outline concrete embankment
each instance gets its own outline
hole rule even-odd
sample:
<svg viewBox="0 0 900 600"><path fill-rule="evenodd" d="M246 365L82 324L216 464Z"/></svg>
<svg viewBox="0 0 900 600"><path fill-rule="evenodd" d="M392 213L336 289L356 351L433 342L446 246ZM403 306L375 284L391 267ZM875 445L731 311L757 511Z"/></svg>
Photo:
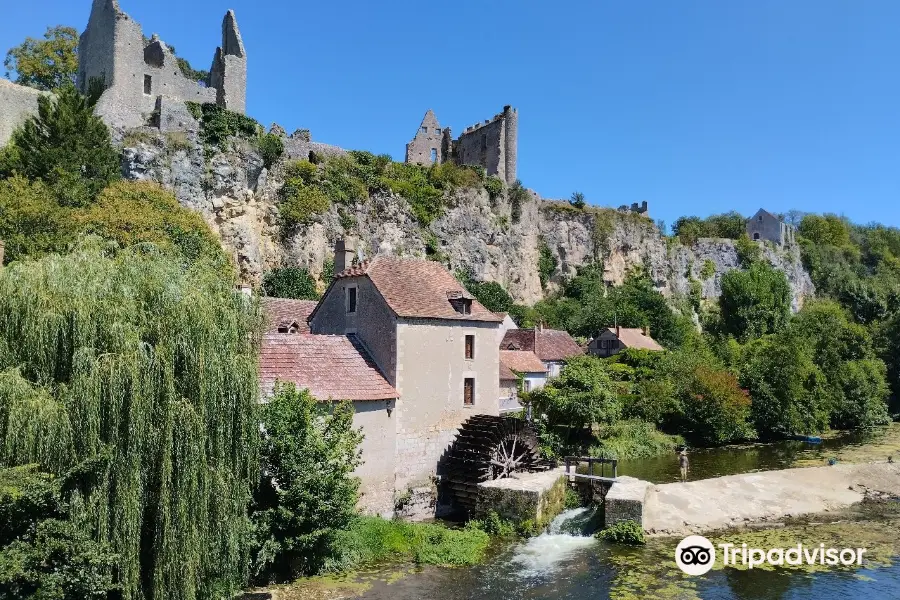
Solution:
<svg viewBox="0 0 900 600"><path fill-rule="evenodd" d="M647 485L642 509L636 511L646 532L653 534L670 535L686 535L803 515L824 512L848 506L870 497L900 497L900 464L872 463L792 469L735 475L691 482L654 485ZM627 484L628 489L635 492L639 487L632 481Z"/></svg>

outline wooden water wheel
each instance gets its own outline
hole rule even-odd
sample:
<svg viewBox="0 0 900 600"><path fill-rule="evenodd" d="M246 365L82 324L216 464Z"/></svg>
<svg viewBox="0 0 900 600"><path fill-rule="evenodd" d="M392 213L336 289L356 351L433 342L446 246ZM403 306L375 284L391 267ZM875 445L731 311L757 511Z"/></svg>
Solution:
<svg viewBox="0 0 900 600"><path fill-rule="evenodd" d="M453 498L458 507L467 510L473 508L477 497L477 485L482 482L513 476L517 473L539 471L547 468L540 457L537 435L531 425L520 419L487 415L476 415L469 419L460 429L454 442L442 463L442 484Z"/></svg>

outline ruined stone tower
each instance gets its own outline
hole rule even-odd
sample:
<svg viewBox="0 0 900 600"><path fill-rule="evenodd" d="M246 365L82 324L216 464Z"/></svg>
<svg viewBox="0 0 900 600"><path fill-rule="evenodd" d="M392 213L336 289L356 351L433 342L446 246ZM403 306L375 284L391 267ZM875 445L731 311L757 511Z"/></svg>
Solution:
<svg viewBox="0 0 900 600"><path fill-rule="evenodd" d="M406 162L421 165L439 164L451 160L459 164L478 165L484 167L488 175L494 175L502 179L509 185L513 184L517 177L517 135L518 117L517 110L509 106L505 106L503 112L484 122L468 127L457 140L452 141L450 128L441 129L435 114L430 109L426 114L414 138L406 147Z"/></svg>
<svg viewBox="0 0 900 600"><path fill-rule="evenodd" d="M216 50L208 81L197 81L187 78L180 68L172 50L155 33L149 40L144 36L140 25L121 10L118 0L94 0L87 27L80 39L77 84L82 93L87 93L91 85L102 84L104 91L95 111L111 126L132 127L144 125L162 97L205 103L216 103L230 110L244 113L246 105L246 55L233 11L229 11L224 18L222 46Z"/></svg>

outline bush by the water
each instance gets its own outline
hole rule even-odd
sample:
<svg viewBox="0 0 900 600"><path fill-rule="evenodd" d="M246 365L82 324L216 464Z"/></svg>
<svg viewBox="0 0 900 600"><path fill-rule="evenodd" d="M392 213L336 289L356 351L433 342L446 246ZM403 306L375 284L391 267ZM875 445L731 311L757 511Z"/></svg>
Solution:
<svg viewBox="0 0 900 600"><path fill-rule="evenodd" d="M645 535L641 525L632 520L621 521L598 532L596 535L599 539L613 543L627 545L640 545L645 543Z"/></svg>
<svg viewBox="0 0 900 600"><path fill-rule="evenodd" d="M684 444L684 440L681 436L665 434L657 430L653 424L638 420L625 420L606 426L601 427L597 435L599 443L590 449L590 454L597 457L618 459L654 457L671 453L675 448Z"/></svg>
<svg viewBox="0 0 900 600"><path fill-rule="evenodd" d="M326 569L333 571L342 571L382 561L410 561L423 565L454 566L468 566L480 563L490 541L490 536L478 528L451 529L441 525L424 523L411 523L387 520L376 517L358 517L351 522L348 528L335 533L334 544L335 552Z"/></svg>

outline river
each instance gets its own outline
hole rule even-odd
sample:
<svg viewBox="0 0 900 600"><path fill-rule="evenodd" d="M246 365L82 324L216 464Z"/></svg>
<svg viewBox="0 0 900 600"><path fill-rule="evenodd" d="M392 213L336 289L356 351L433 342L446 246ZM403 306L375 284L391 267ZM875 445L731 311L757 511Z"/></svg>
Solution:
<svg viewBox="0 0 900 600"><path fill-rule="evenodd" d="M469 569L425 568L393 581L377 581L360 597L366 600L518 600L568 599L574 600L658 598L663 599L817 600L843 598L874 600L900 600L900 500L875 504L864 504L842 511L799 519L774 529L734 531L712 539L714 544L728 542L762 548L788 548L801 543L812 546L867 548L866 557L861 567L831 567L820 565L798 567L736 568L722 566L720 560L711 572L695 578L681 573L673 561L678 538L652 538L642 547L615 546L589 536L596 518L587 508L564 512L542 535L497 551L485 564ZM803 442L787 442L691 451L691 480L754 471L823 464L831 457L839 461L884 460L890 454L900 461L900 423L875 433L836 436L814 446ZM620 462L620 472L658 483L678 480L678 463L671 457Z"/></svg>

